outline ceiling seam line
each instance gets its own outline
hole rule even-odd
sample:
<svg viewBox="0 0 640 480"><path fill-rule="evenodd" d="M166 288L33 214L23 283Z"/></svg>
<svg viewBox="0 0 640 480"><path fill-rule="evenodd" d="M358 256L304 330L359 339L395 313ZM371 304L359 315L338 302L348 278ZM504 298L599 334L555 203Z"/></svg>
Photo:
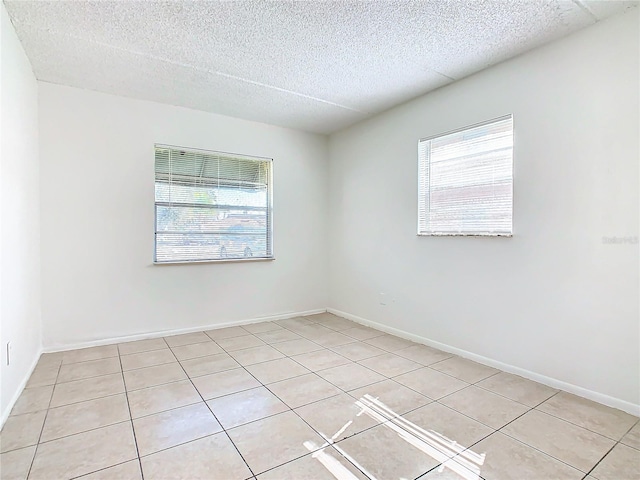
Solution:
<svg viewBox="0 0 640 480"><path fill-rule="evenodd" d="M572 0L575 5L589 15L596 23L600 20L591 10L582 0Z"/></svg>
<svg viewBox="0 0 640 480"><path fill-rule="evenodd" d="M47 30L36 27L36 29L45 31L51 34L92 43L98 45L129 53L135 55L153 59L173 65L180 66L194 70L219 76L262 87L304 98L354 112L364 114L368 114L368 112L347 106L302 93L275 86L219 71L200 68L186 63L178 62L151 54L136 51L108 44L91 39L87 39L74 35Z"/></svg>

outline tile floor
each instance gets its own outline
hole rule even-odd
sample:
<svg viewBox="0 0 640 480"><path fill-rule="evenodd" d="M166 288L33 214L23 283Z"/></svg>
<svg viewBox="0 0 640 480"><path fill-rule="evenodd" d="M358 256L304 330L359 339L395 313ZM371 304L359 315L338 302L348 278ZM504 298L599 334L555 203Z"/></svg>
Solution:
<svg viewBox="0 0 640 480"><path fill-rule="evenodd" d="M239 479L341 479L578 479L619 480L640 478L640 423L631 415L437 350L367 328L329 314L319 315L43 355L0 435L2 479Z"/></svg>

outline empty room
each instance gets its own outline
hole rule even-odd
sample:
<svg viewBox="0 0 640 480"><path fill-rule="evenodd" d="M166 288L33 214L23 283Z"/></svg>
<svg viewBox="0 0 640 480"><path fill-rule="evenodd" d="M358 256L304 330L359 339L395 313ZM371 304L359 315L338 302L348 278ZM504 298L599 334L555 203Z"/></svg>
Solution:
<svg viewBox="0 0 640 480"><path fill-rule="evenodd" d="M263 1L5 0L1 2L0 136L0 480L639 480L640 472L640 1L584 0Z"/></svg>

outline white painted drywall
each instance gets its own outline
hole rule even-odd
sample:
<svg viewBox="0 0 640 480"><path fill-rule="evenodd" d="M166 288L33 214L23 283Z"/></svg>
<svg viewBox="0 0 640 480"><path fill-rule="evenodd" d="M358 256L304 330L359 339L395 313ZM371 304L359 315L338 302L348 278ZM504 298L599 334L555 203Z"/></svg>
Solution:
<svg viewBox="0 0 640 480"><path fill-rule="evenodd" d="M603 237L638 236L639 207L639 67L638 8L433 92L330 137L330 307L482 356L638 405L640 401L640 345L638 244L603 244ZM417 237L417 139L510 113L515 119L514 238ZM385 292L387 306L380 305L379 293Z"/></svg>
<svg viewBox="0 0 640 480"><path fill-rule="evenodd" d="M1 30L1 96L0 103L1 117L0 140L0 345L2 349L0 370L1 382L0 406L1 420L5 419L16 397L22 389L41 350L39 219L38 102L38 86L29 62L17 37L4 6L0 2ZM7 367L6 342L11 342L12 348L11 363Z"/></svg>
<svg viewBox="0 0 640 480"><path fill-rule="evenodd" d="M327 137L213 114L40 82L40 139L41 159L43 316L45 348L109 338L188 328L327 307L327 242L326 225ZM153 265L154 225L154 142L274 158L274 261L237 263L177 265Z"/></svg>

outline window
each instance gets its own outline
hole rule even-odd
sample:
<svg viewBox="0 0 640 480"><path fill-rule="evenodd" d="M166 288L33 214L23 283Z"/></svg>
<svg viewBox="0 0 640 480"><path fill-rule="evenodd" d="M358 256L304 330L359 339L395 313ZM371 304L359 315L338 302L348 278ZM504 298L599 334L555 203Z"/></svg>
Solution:
<svg viewBox="0 0 640 480"><path fill-rule="evenodd" d="M512 236L513 180L513 118L509 115L501 118L442 135L419 140L419 180L418 235L465 235L488 236Z"/></svg>
<svg viewBox="0 0 640 480"><path fill-rule="evenodd" d="M272 242L272 159L155 145L155 263L188 262L249 259L273 259Z"/></svg>

